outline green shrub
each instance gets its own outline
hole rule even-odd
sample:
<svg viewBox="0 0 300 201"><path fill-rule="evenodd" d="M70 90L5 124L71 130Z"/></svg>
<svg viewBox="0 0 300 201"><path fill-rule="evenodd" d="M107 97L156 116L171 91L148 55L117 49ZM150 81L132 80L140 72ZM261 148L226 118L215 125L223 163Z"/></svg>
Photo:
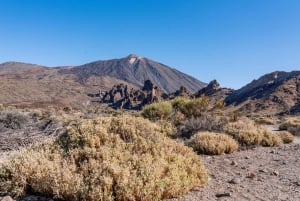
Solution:
<svg viewBox="0 0 300 201"><path fill-rule="evenodd" d="M132 201L144 200L145 201L160 200L184 194L194 187L203 187L207 182L207 173L199 157L189 148L166 137L159 126L144 119L126 116L122 117L103 118L95 120L82 120L78 122L73 122L69 127L67 132L57 140L33 147L3 165L0 169L0 187L1 191L15 197L23 196L27 190L44 195L63 199L69 201L77 201L81 200L92 201L102 200L107 201L113 200Z"/></svg>
<svg viewBox="0 0 300 201"><path fill-rule="evenodd" d="M209 104L209 98L204 96L196 99L190 99L181 97L173 100L172 103L173 108L177 111L179 111L187 117L189 118L193 117L197 117L201 115L204 112L208 110Z"/></svg>
<svg viewBox="0 0 300 201"><path fill-rule="evenodd" d="M171 115L172 111L172 106L170 102L158 102L160 103L155 103L148 105L147 105L143 108L142 113L141 113L143 117L152 120L166 119Z"/></svg>
<svg viewBox="0 0 300 201"><path fill-rule="evenodd" d="M219 155L225 153L229 154L234 152L237 151L238 147L238 143L233 139L229 136L224 134L220 134L208 132L200 132L193 136L189 145L197 152L200 153L214 155Z"/></svg>

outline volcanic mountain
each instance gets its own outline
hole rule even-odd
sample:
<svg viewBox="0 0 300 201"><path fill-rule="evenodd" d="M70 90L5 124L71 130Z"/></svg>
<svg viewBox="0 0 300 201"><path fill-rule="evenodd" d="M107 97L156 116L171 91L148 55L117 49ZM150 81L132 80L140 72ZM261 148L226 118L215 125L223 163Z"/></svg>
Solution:
<svg viewBox="0 0 300 201"><path fill-rule="evenodd" d="M38 65L15 62L7 62L0 65L0 103L17 105L30 104L60 104L85 104L90 100L87 94L92 93L96 93L103 90L107 90L118 84L122 83L134 88L141 88L146 80L151 80L155 86L168 93L178 90L181 86L185 86L189 92L195 92L207 85L206 84L194 78L175 69L149 59L141 57L132 54L124 58L102 61L98 61L78 66L54 67L47 67Z"/></svg>
<svg viewBox="0 0 300 201"><path fill-rule="evenodd" d="M238 106L240 111L247 112L252 112L268 114L269 115L285 113L295 113L300 112L300 71L285 72L277 71L272 73L264 75L257 80L254 80L250 83L240 89L235 91L228 96L225 100L227 105L233 105Z"/></svg>

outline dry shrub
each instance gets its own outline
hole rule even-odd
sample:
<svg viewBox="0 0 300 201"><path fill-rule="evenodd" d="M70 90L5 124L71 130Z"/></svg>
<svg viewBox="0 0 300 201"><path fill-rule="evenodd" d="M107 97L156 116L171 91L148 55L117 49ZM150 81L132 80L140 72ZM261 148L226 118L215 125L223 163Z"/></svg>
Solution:
<svg viewBox="0 0 300 201"><path fill-rule="evenodd" d="M271 147L283 145L281 144L283 143L281 138L277 135L265 129L261 128L261 132L263 136L261 144L263 146Z"/></svg>
<svg viewBox="0 0 300 201"><path fill-rule="evenodd" d="M178 130L178 134L179 136L189 138L195 134L200 131L211 131L218 132L222 131L223 128L228 122L226 118L227 117L212 114L208 113L203 113L202 115L197 117L198 118L192 118L187 120L180 126Z"/></svg>
<svg viewBox="0 0 300 201"><path fill-rule="evenodd" d="M169 117L171 115L172 111L172 106L170 102L165 101L165 102L154 103L149 105L147 105L143 108L142 113L141 113L143 117L148 119L153 120L165 119Z"/></svg>
<svg viewBox="0 0 300 201"><path fill-rule="evenodd" d="M268 117L259 117L255 119L255 123L265 125L274 125L276 122L276 120L272 118Z"/></svg>
<svg viewBox="0 0 300 201"><path fill-rule="evenodd" d="M30 120L30 116L28 114L20 112L15 110L16 111L4 111L0 112L0 127L3 127L9 129L20 129L24 127Z"/></svg>
<svg viewBox="0 0 300 201"><path fill-rule="evenodd" d="M286 131L282 131L278 133L278 135L281 139L283 143L287 144L295 142L294 141L294 136L290 133Z"/></svg>
<svg viewBox="0 0 300 201"><path fill-rule="evenodd" d="M0 170L0 189L15 197L24 195L27 191L72 201L86 200L91 201L108 201L112 200L133 201L142 200L146 201L159 200L184 194L192 188L204 186L207 182L208 177L200 158L189 148L166 137L159 126L144 119L126 116L122 117L103 118L95 120L81 120L70 125L67 132L56 141L43 144L32 148L2 166Z"/></svg>
<svg viewBox="0 0 300 201"><path fill-rule="evenodd" d="M279 125L279 130L287 130L292 127L295 128L299 126L300 126L300 119L298 118L288 118L288 119Z"/></svg>
<svg viewBox="0 0 300 201"><path fill-rule="evenodd" d="M229 136L224 134L219 134L208 132L200 132L198 133L192 137L190 144L191 147L197 152L205 154L218 155L225 153L229 154L234 152L237 151L238 147L238 143L233 139Z"/></svg>
<svg viewBox="0 0 300 201"><path fill-rule="evenodd" d="M288 132L289 132L296 136L300 136L300 125L296 127L292 127L288 128Z"/></svg>
<svg viewBox="0 0 300 201"><path fill-rule="evenodd" d="M177 137L177 133L176 129L173 125L173 124L165 120L159 120L155 122L161 129L161 132L165 134L167 136L173 138Z"/></svg>
<svg viewBox="0 0 300 201"><path fill-rule="evenodd" d="M230 135L235 139L242 145L249 146L254 145L273 146L277 146L281 144L281 140L275 135L268 131L265 127L258 125L257 125L252 121L248 119L244 119L236 122L231 122L227 124L224 128L224 132Z"/></svg>

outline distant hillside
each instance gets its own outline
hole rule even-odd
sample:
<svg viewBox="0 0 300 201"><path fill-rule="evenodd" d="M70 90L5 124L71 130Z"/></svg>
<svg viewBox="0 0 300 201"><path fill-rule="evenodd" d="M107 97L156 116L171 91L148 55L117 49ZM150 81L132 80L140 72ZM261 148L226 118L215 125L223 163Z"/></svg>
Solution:
<svg viewBox="0 0 300 201"><path fill-rule="evenodd" d="M258 112L268 114L291 113L300 112L300 71L287 72L277 71L272 73L264 75L257 80L255 80L240 89L235 91L226 98L225 100L228 105L231 104L239 107L241 111L250 112Z"/></svg>
<svg viewBox="0 0 300 201"><path fill-rule="evenodd" d="M153 84L157 86L164 91L169 93L178 90L181 86L185 86L189 92L195 92L200 89L204 87L206 84L192 77L177 70L152 60L134 55L130 55L124 58L104 61L98 61L87 64L69 69L64 69L60 71L60 73L75 74L80 82L84 84L88 82L92 77L101 77L106 76L118 79L123 81L129 83L138 88L142 87L146 80L151 80ZM120 83L112 83L115 85Z"/></svg>
<svg viewBox="0 0 300 201"><path fill-rule="evenodd" d="M57 67L53 68L38 65L15 62L7 62L0 65L0 103L20 105L54 104L63 105L74 104L79 105L86 104L91 100L86 94L107 90L118 84L122 83L134 88L140 88L143 84L145 80L151 80L157 86L166 92L173 92L179 89L183 84L189 91L194 92L205 86L203 82L169 67L146 58L142 58L135 55L129 55L128 57L104 61L98 61L78 66Z"/></svg>

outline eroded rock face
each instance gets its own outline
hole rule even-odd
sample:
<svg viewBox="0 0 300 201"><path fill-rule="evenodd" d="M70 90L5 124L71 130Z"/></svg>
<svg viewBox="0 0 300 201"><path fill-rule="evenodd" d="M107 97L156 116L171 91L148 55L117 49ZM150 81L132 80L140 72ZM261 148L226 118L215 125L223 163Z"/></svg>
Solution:
<svg viewBox="0 0 300 201"><path fill-rule="evenodd" d="M122 84L116 85L110 90L104 93L104 94L101 100L102 103L107 103L112 107L116 109L137 109L135 110L141 109L144 105L159 101L168 98L168 95L166 94L152 83L150 80L146 80L142 89L128 89L127 85Z"/></svg>
<svg viewBox="0 0 300 201"><path fill-rule="evenodd" d="M221 89L220 85L216 80L212 80L207 86L198 91L197 96L205 95L206 96L210 96L212 95Z"/></svg>

